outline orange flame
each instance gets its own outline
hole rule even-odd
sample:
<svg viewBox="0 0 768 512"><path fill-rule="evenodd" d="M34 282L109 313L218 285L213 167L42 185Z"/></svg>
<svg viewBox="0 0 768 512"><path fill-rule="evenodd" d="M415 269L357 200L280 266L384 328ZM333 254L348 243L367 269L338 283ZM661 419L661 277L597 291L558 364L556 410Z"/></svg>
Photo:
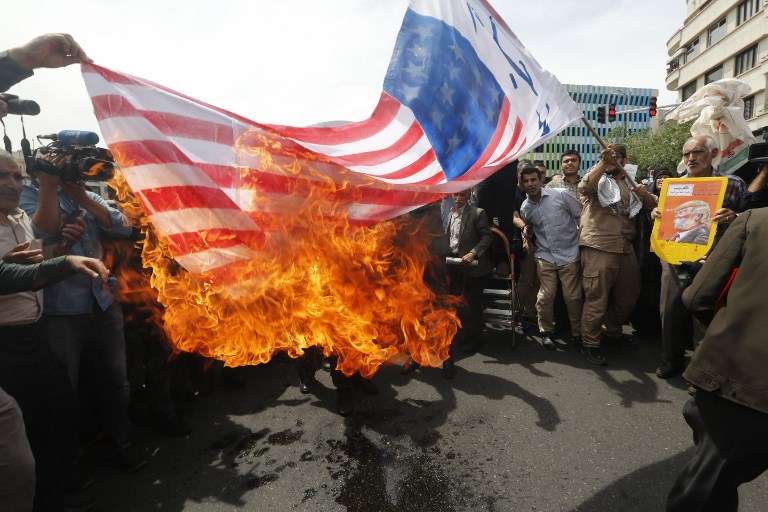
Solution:
<svg viewBox="0 0 768 512"><path fill-rule="evenodd" d="M251 214L268 235L256 259L229 267L227 279L219 275L190 275L173 260L168 243L158 236L119 172L113 183L125 214L135 221L145 235L141 255L142 265L149 270L150 297L141 282L141 275L130 271L118 274L122 300L158 303L153 319L160 322L174 348L221 360L228 366L250 365L268 362L277 351L296 358L312 345L321 347L325 355L338 355L337 367L348 376L356 372L370 378L382 364L410 357L423 366L437 366L448 357L448 347L459 325L454 298L435 294L423 281L425 269L431 258L424 224L405 219L380 223L366 228L351 225L338 200L352 193L350 185L323 178L310 191L302 190L298 209L277 219L257 213ZM312 172L305 163L319 157L307 152L300 155L259 133L245 134L238 143L243 159L259 158L260 168L285 173ZM242 171L242 183L258 183L259 173L245 167ZM289 163L278 165L272 161L272 154L289 155ZM255 201L268 201L257 194Z"/></svg>

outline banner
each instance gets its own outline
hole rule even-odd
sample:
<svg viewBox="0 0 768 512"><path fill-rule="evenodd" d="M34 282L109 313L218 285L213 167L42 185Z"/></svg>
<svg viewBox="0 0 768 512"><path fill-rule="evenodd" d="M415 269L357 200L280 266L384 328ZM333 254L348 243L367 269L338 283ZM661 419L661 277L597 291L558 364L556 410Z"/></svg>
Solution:
<svg viewBox="0 0 768 512"><path fill-rule="evenodd" d="M697 261L707 255L714 242L717 226L711 219L722 206L728 181L727 177L710 177L708 178L686 178L664 179L660 194L658 208L662 215L654 223L651 239L651 248L663 261L672 264Z"/></svg>

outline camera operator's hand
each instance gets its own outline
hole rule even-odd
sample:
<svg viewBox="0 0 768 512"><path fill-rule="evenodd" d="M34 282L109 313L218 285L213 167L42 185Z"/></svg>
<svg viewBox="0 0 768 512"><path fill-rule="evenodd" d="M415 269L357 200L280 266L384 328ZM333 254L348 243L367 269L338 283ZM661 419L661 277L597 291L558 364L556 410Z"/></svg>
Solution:
<svg viewBox="0 0 768 512"><path fill-rule="evenodd" d="M70 247L80 240L85 232L86 228L85 220L81 217L77 217L73 222L64 224L61 231L61 235L64 241L66 246Z"/></svg>
<svg viewBox="0 0 768 512"><path fill-rule="evenodd" d="M86 275L93 278L99 278L104 283L106 283L109 276L109 271L101 261L97 259L74 255L70 255L65 258L72 270Z"/></svg>
<svg viewBox="0 0 768 512"><path fill-rule="evenodd" d="M7 263L26 264L33 264L42 262L43 258L42 249L27 250L31 243L25 242L16 246L2 257L3 261Z"/></svg>
<svg viewBox="0 0 768 512"><path fill-rule="evenodd" d="M43 67L48 68L56 68L79 62L92 62L79 45L69 34L46 34L35 38L24 46L14 48L8 51L9 56L17 62L20 66L30 70Z"/></svg>
<svg viewBox="0 0 768 512"><path fill-rule="evenodd" d="M90 198L87 196L87 192L84 184L80 183L68 182L64 182L60 185L66 195L71 199L80 205L85 207L85 203L89 202Z"/></svg>

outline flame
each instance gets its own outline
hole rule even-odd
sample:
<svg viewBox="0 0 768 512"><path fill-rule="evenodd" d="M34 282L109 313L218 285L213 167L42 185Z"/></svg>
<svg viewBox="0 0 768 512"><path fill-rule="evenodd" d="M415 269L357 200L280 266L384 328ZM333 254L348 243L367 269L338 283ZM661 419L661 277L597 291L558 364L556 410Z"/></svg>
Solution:
<svg viewBox="0 0 768 512"><path fill-rule="evenodd" d="M437 294L424 283L424 273L430 258L425 224L406 219L378 223L368 227L355 226L343 213L342 201L355 194L353 186L323 177L311 167L319 157L264 137L262 132L244 134L237 143L241 157L250 164L241 170L242 183L257 188L261 173L252 170L252 162L259 160L259 168L284 173L312 173L316 179L311 190L294 191L299 206L296 211L277 218L259 213L256 207L252 215L267 234L256 258L211 275L192 275L174 262L167 242L157 234L120 172L112 182L123 210L142 231L141 262L147 274L123 265L118 274L121 301L144 303L151 312L146 316L160 325L175 349L222 360L228 366L252 365L267 362L279 351L298 358L308 347L320 346L326 356L338 355L337 368L347 375L357 372L369 378L385 363L410 358L424 366L437 366L448 357L449 345L460 324L455 311L456 298ZM279 155L285 160L278 164L272 155ZM257 193L254 201L269 201Z"/></svg>

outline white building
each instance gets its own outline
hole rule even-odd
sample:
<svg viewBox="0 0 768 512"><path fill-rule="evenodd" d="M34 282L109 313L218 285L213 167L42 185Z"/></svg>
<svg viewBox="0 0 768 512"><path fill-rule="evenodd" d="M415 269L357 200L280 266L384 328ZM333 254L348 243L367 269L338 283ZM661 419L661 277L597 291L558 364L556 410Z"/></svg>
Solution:
<svg viewBox="0 0 768 512"><path fill-rule="evenodd" d="M768 97L766 90L768 81L768 0L687 0L687 14L682 27L667 41L667 48L670 59L667 66L666 86L669 90L678 92L678 100L685 100L699 88L710 82L723 78L735 78L745 81L751 86L752 92L745 100L745 116L751 129L757 134L768 130Z"/></svg>

